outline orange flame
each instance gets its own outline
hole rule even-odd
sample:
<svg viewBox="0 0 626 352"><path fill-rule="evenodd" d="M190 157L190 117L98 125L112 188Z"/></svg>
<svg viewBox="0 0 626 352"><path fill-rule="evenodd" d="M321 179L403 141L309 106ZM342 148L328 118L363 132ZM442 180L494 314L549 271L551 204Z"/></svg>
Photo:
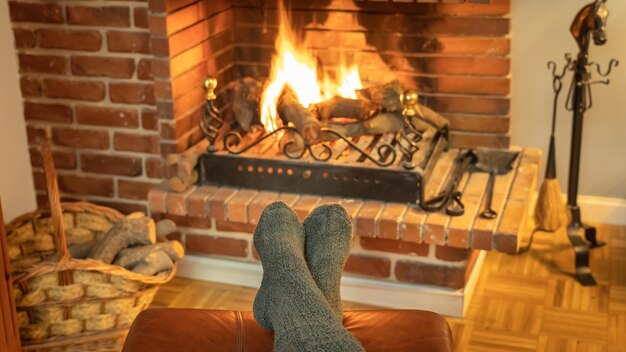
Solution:
<svg viewBox="0 0 626 352"><path fill-rule="evenodd" d="M341 96L347 98L356 98L356 90L362 89L362 83L360 78L358 66L354 65L349 67L341 61L337 76L334 80L326 76L318 77L317 61L312 52L298 43L287 12L282 5L282 1L279 1L280 21L279 33L275 45L277 53L273 56L269 80L264 90L261 101L261 122L267 131L271 132L279 128L280 120L277 113L277 102L285 86L290 86L303 106L308 106L336 96Z"/></svg>

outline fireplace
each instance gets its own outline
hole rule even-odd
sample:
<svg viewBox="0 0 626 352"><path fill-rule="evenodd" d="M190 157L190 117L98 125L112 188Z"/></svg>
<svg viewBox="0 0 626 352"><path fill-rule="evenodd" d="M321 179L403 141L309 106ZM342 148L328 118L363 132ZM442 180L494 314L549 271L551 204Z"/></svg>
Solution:
<svg viewBox="0 0 626 352"><path fill-rule="evenodd" d="M354 277L373 279L385 287L370 296L384 297L387 289L405 284L441 289L451 299L449 314L461 315L465 289L471 285L472 270L480 259L480 249L515 252L525 223L528 195L534 183L539 156L536 150L525 150L515 163L515 171L497 180L496 207L504 215L490 222L475 217L484 200L486 174L466 183L469 216L453 218L440 214L424 215L415 204L423 197L419 188L395 196L379 186L384 181L397 186L403 173L424 176L425 189L430 182L430 196L442 185L459 148L490 147L509 148L509 21L510 1L473 2L357 1L289 1L291 26L298 29L297 40L314 54L317 70L336 71L343 63L358 64L362 80L370 87L398 80L402 86L419 92L419 103L437 113L447 122L426 140L414 169L404 169L400 150L393 168L382 167L356 151L350 158L363 161L361 170L347 163L320 161L324 148L313 142L300 159L285 155L279 139L263 139L272 129L247 130L238 124L233 107L241 81L250 79L264 81L271 75L281 15L274 1L231 1L153 2L151 20L152 42L157 57L153 64L158 111L161 123L162 152L183 152L191 148L200 152L200 184L182 193L169 191L166 182L149 193L149 208L156 217L169 217L181 225L180 237L193 257L181 268L188 276L255 286L255 280L245 281L250 272L223 276L214 271L243 270L240 264L254 272L260 268L250 236L265 205L280 199L294 208L302 220L318 204L338 202L346 208L354 221L355 244L345 270ZM214 76L218 82L213 104L219 110L215 136L206 141L202 132L214 119L211 106L206 107L205 77ZM396 133L349 139L379 162L378 147L392 142ZM397 306L410 306L425 297L417 295ZM236 259L236 270L220 259ZM363 292L358 290L350 298L358 300ZM386 173L377 177L366 172Z"/></svg>
<svg viewBox="0 0 626 352"><path fill-rule="evenodd" d="M396 81L419 94L419 102L443 117L448 123L423 140L414 170L405 170L399 149L394 168L382 167L358 152L349 158L364 159L357 175L343 173L345 164L338 161L329 172L306 164L329 166L306 153L303 159L274 158L271 165L236 161L230 174L222 173L212 164L201 125L206 107L205 78L213 75L218 81L215 104L224 123L220 138L237 129L233 108L236 83L247 77L260 80L269 78L280 18L276 2L259 0L154 0L124 4L89 4L72 0L59 5L40 1L14 0L10 6L21 70L21 79L34 175L39 196L44 201L40 156L36 153L37 140L46 126L53 126L53 144L63 195L117 207L123 211L149 210L155 218L172 217L181 227L176 235L192 255L181 271L189 276L254 285L253 281L235 281L260 269L250 238L264 205L279 199L292 206L302 218L317 205L332 202L342 203L354 220L355 245L345 271L353 277L367 278L384 284L439 289L461 301L481 249L515 252L539 158L535 150L524 150L513 172L497 181L494 205L504 215L496 221L479 221L472 217L451 219L440 214L423 214L413 205L423 197L417 183L432 184L433 190L443 183L454 156L444 149L484 147L509 148L510 94L510 0L472 1L345 0L289 1L291 20L301 43L313 52L324 72L334 72L344 62L358 65L365 88ZM207 184L198 184L183 192L172 192L165 181L177 171L163 166L167 154L203 153L199 169ZM376 161L388 160L377 154L397 135L392 133L350 139ZM467 182L467 212L475 215L482 203L486 177ZM380 184L400 184L407 173L421 178L408 180L416 189L392 197L388 191L370 192ZM296 177L302 183L319 176L317 189L295 188L281 192L277 191ZM274 185L228 184L236 176L250 183L249 174L269 176ZM232 265L249 273L216 278L215 268ZM312 145L317 156L323 147ZM209 178L228 175L218 182ZM330 141L333 148L340 142Z"/></svg>

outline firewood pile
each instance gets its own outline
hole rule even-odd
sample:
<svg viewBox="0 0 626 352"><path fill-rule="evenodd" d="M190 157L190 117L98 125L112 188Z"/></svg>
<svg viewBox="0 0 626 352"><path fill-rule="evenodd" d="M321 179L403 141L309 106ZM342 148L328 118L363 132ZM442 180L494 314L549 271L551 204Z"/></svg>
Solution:
<svg viewBox="0 0 626 352"><path fill-rule="evenodd" d="M6 226L6 236L14 299L17 307L18 324L23 350L40 351L90 350L121 350L126 334L136 316L150 305L159 287L173 278L176 271L175 261L184 257L184 250L179 242L158 239L175 231L177 226L169 220L156 222L141 212L124 216L114 209L85 202L62 203L51 148L50 129L42 145L43 163L49 206L20 216Z"/></svg>
<svg viewBox="0 0 626 352"><path fill-rule="evenodd" d="M400 95L407 90L398 80L384 84L372 86L358 91L356 100L336 96L324 101L305 107L298 100L295 92L288 86L283 89L277 104L277 112L283 125L292 125L300 132L308 144L314 144L332 139L321 132L322 127L329 128L342 134L346 137L357 137L363 135L375 135L389 133L395 133L401 130L404 125L403 106ZM232 110L240 129L245 132L260 124L260 104L263 82L253 78L247 77L234 82L232 86L233 96ZM418 113L413 119L413 124L422 132L430 128L441 129L448 124L447 119L425 106L418 104Z"/></svg>
<svg viewBox="0 0 626 352"><path fill-rule="evenodd" d="M184 248L180 242L164 240L167 235L176 231L176 223L167 219L156 222L142 213L134 213L113 222L104 216L86 213L64 213L63 217L66 228L68 248L73 259L91 259L107 264L117 265L136 273L149 276L172 269L175 261L184 258ZM8 251L12 272L20 272L37 263L58 260L53 234L51 218L42 218L11 229L8 239Z"/></svg>
<svg viewBox="0 0 626 352"><path fill-rule="evenodd" d="M19 327L23 346L40 350L62 350L67 347L88 350L117 349L121 347L125 333L136 316L149 306L160 284L170 281L174 273L174 263L184 257L184 249L180 242L167 240L165 236L176 231L176 225L170 220L155 221L142 213L135 213L125 216L112 209L98 206L88 203L63 203L62 222L65 229L65 240L71 259L64 259L57 247L53 220L45 208L26 214L12 221L7 227L7 242L11 270L14 277L14 297L17 306Z"/></svg>

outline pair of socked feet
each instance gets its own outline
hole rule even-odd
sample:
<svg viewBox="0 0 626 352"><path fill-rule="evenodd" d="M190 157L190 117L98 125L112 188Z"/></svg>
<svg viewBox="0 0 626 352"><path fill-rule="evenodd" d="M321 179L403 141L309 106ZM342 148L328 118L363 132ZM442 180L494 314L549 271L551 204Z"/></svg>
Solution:
<svg viewBox="0 0 626 352"><path fill-rule="evenodd" d="M263 266L263 277L261 285L254 302L253 310L256 321L264 328L274 332L274 347L276 351L363 351L363 347L354 336L343 327L340 288L341 275L350 250L352 233L351 222L345 210L340 205L323 205L315 209L302 225L293 210L281 202L275 202L268 206L263 212L255 231L253 240Z"/></svg>

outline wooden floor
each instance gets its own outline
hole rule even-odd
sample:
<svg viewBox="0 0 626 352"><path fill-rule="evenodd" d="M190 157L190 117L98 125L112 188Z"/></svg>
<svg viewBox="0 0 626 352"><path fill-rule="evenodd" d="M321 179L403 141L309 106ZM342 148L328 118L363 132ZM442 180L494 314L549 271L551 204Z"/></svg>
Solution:
<svg viewBox="0 0 626 352"><path fill-rule="evenodd" d="M573 252L563 231L554 234L537 232L532 250L528 253L516 256L493 252L488 253L468 314L464 319L448 318L453 333L457 351L615 351L626 351L626 227L608 226L598 227L599 237L607 241L609 245L592 251L591 267L598 283L595 287L581 287L574 278ZM160 289L153 303L154 307L185 307L250 310L256 290L247 288L183 279L176 279ZM345 309L367 309L372 307L346 302Z"/></svg>

